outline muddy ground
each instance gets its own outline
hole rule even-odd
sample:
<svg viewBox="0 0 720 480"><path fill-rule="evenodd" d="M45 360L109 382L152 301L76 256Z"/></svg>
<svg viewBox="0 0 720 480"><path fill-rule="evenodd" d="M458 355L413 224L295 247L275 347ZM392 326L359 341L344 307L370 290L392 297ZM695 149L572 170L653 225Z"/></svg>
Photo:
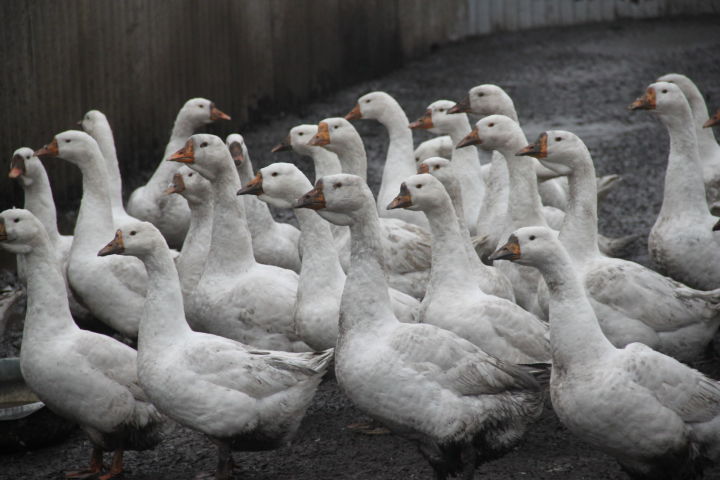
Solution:
<svg viewBox="0 0 720 480"><path fill-rule="evenodd" d="M668 146L664 127L648 112L629 112L626 106L658 76L670 72L682 72L693 78L706 95L710 108L720 107L719 17L617 23L493 35L445 47L382 78L353 86L306 106L302 112L288 113L255 125L244 133L256 167L276 161L298 161L307 172L309 163L291 154L269 154L270 148L282 139L293 125L320 121L323 117L343 115L353 107L356 97L368 91L382 88L397 98L412 121L424 111L426 105L439 98L459 99L471 85L494 82L506 88L514 100L529 140L545 129L558 128L575 131L584 139L593 154L599 174L622 173L623 181L600 208L600 230L607 235L640 234L629 258L646 264L646 237L660 207ZM324 381L292 445L273 452L245 454L236 453L236 478L256 480L378 479L383 480L431 478L431 470L411 445L393 436L363 436L349 431L345 426L363 418L339 390L334 380ZM477 479L627 479L613 460L572 437L549 410L527 436L525 443L514 452L477 470ZM171 426L166 441L152 452L127 453L125 479L191 479L199 472L214 470L215 450L201 435L178 426ZM89 459L89 443L77 432L63 444L27 453L0 455L0 480L60 479L64 470L84 466ZM369 180L377 190L387 139L380 125L362 120L358 124L369 154ZM12 354L19 345L17 324L0 351L0 356ZM717 378L719 362L712 358L699 367ZM707 478L720 478L720 466L707 472ZM416 141L426 138L418 132Z"/></svg>

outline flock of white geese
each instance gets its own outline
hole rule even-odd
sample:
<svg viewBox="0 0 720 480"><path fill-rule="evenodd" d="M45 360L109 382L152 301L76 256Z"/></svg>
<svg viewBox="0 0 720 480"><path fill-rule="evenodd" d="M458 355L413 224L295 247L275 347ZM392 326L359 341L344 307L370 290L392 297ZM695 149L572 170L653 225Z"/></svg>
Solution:
<svg viewBox="0 0 720 480"><path fill-rule="evenodd" d="M19 275L27 289L27 306L20 362L26 382L50 409L80 425L94 446L89 467L66 476L111 478L123 472L123 451L154 448L168 418L204 434L218 447L217 479L233 477L232 450L275 449L290 442L333 359L337 383L356 406L386 428L416 444L439 480L460 475L471 480L477 466L514 448L543 410L548 392L558 418L573 434L616 459L631 478L686 479L701 477L703 467L720 456L720 384L685 364L704 356L720 324L720 242L711 210L720 199L720 148L710 127L720 122L720 112L711 118L699 89L684 75L668 74L652 84L629 108L654 111L669 132L670 144L662 208L649 237L650 255L661 272L615 257L630 239L599 236L596 205L619 177L596 178L592 158L582 139L568 131L546 131L532 144L525 137L511 98L497 85L472 87L463 101L435 100L413 124L393 97L379 90L362 96L349 114L295 127L273 151L290 150L315 161L315 185L292 163L274 163L254 173L244 137L193 133L206 123L231 118L203 97L188 100L178 114L163 160L147 184L134 191L125 206L113 135L105 115L93 109L84 116L81 131L61 131L42 149L19 148L13 155L9 174L24 187L25 208L0 212L0 247L17 254ZM39 159L59 158L77 165L82 173L83 196L73 236L59 235L49 179ZM350 120L374 119L388 129L389 141L380 190L375 199L366 182L367 162L363 141ZM300 228L275 221L267 205L294 210ZM119 334L113 337L78 328L76 321L99 320ZM411 129L426 129L441 135L415 148ZM114 451L110 466L102 464L106 451ZM482 117L472 127L467 113Z"/></svg>

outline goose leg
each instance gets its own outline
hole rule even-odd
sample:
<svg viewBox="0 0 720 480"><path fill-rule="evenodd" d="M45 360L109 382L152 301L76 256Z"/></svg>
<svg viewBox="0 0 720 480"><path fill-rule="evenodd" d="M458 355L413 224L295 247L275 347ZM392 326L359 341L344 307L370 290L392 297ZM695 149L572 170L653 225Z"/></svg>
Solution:
<svg viewBox="0 0 720 480"><path fill-rule="evenodd" d="M73 472L69 472L65 474L65 478L72 479L78 479L87 478L96 475L102 471L103 465L103 451L98 447L93 447L89 469L78 471Z"/></svg>
<svg viewBox="0 0 720 480"><path fill-rule="evenodd" d="M98 477L98 480L108 480L122 473L124 469L123 468L123 463L124 449L119 449L114 452L112 463L110 470L107 474Z"/></svg>
<svg viewBox="0 0 720 480"><path fill-rule="evenodd" d="M477 452L472 444L468 444L462 448L461 457L463 465L463 480L473 480L475 471L475 467L477 458Z"/></svg>
<svg viewBox="0 0 720 480"><path fill-rule="evenodd" d="M216 442L218 446L218 461L215 479L218 480L228 480L232 478L234 465L231 450L229 444L226 442Z"/></svg>

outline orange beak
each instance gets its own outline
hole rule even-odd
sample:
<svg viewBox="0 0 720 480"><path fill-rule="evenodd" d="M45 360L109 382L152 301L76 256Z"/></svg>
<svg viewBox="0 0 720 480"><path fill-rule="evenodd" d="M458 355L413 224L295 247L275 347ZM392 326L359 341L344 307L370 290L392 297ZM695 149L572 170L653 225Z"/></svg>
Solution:
<svg viewBox="0 0 720 480"><path fill-rule="evenodd" d="M168 188L163 193L167 195L175 193L179 194L185 190L185 185L181 173L177 173L173 175L173 181Z"/></svg>
<svg viewBox="0 0 720 480"><path fill-rule="evenodd" d="M362 113L360 109L359 102L347 115L346 113L345 119L351 121L349 120L361 119L362 117Z"/></svg>
<svg viewBox="0 0 720 480"><path fill-rule="evenodd" d="M321 179L316 182L315 188L305 194L296 201L294 208L307 208L315 210L325 209L326 203L323 192L324 185L322 179Z"/></svg>
<svg viewBox="0 0 720 480"><path fill-rule="evenodd" d="M36 151L35 154L37 157L42 158L57 157L59 154L59 149L57 139L54 137L50 144L46 145L42 148Z"/></svg>
<svg viewBox="0 0 720 480"><path fill-rule="evenodd" d="M118 229L113 240L104 247L98 252L98 256L105 256L113 254L120 254L124 252L124 247L122 231Z"/></svg>
<svg viewBox="0 0 720 480"><path fill-rule="evenodd" d="M648 87L644 96L637 99L628 107L631 110L636 110L640 109L645 110L651 110L656 108L656 93L653 87Z"/></svg>
<svg viewBox="0 0 720 480"><path fill-rule="evenodd" d="M425 113L417 120L409 124L409 128L414 129L429 129L434 127L432 120L432 111L428 108Z"/></svg>
<svg viewBox="0 0 720 480"><path fill-rule="evenodd" d="M170 161L174 161L182 163L194 163L194 148L192 139L188 139L184 147L173 154L166 160Z"/></svg>
<svg viewBox="0 0 720 480"><path fill-rule="evenodd" d="M230 146L228 147L234 162L236 166L242 165L244 158L242 146L239 142L232 142Z"/></svg>
<svg viewBox="0 0 720 480"><path fill-rule="evenodd" d="M537 158L543 158L547 157L547 140L548 138L547 133L542 133L538 138L536 142L525 147L516 153L516 156L531 156Z"/></svg>
<svg viewBox="0 0 720 480"><path fill-rule="evenodd" d="M413 205L411 195L407 187L405 182L403 182L400 188L400 192L391 202L386 208L388 210L400 208L407 208Z"/></svg>
<svg viewBox="0 0 720 480"><path fill-rule="evenodd" d="M259 195L263 194L263 181L262 174L259 170L255 177L249 182L241 189L237 193L237 195L247 195L245 194Z"/></svg>
<svg viewBox="0 0 720 480"><path fill-rule="evenodd" d="M331 143L328 124L325 122L320 122L318 125L318 129L317 133L308 143L308 145L315 146L322 146L327 145Z"/></svg>
<svg viewBox="0 0 720 480"><path fill-rule="evenodd" d="M704 128L707 128L720 124L720 109L718 109L715 114L706 121L703 125Z"/></svg>
<svg viewBox="0 0 720 480"><path fill-rule="evenodd" d="M5 227L4 219L0 217L0 241L6 241L7 239L7 233Z"/></svg>
<svg viewBox="0 0 720 480"><path fill-rule="evenodd" d="M454 106L449 109L447 113L450 114L461 113L465 113L470 112L470 97L466 95L461 101L457 102Z"/></svg>
<svg viewBox="0 0 720 480"><path fill-rule="evenodd" d="M417 169L417 173L420 174L428 174L430 171L429 166L425 163L420 163Z"/></svg>
<svg viewBox="0 0 720 480"><path fill-rule="evenodd" d="M511 235L505 245L501 247L488 257L490 261L491 260L510 260L512 261L521 258L521 251L518 239L515 235Z"/></svg>
<svg viewBox="0 0 720 480"><path fill-rule="evenodd" d="M224 120L231 120L231 117L218 109L213 102L211 104L210 117L211 121Z"/></svg>
<svg viewBox="0 0 720 480"><path fill-rule="evenodd" d="M21 155L17 154L12 157L10 166L11 168L9 174L9 178L14 179L24 174L26 170L25 165L24 159Z"/></svg>
<svg viewBox="0 0 720 480"><path fill-rule="evenodd" d="M477 127L474 127L469 134L460 141L456 146L456 148L462 148L467 146L474 145L482 144L482 140L480 139L479 134Z"/></svg>
<svg viewBox="0 0 720 480"><path fill-rule="evenodd" d="M280 143L274 146L271 150L272 154L277 152L290 150L292 149L291 138L289 133L288 136Z"/></svg>

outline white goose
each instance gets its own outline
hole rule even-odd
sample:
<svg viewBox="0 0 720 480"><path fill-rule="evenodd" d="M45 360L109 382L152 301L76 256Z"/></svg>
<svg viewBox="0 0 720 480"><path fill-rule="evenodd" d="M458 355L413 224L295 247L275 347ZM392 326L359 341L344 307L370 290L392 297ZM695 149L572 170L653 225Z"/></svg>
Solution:
<svg viewBox="0 0 720 480"><path fill-rule="evenodd" d="M292 128L284 140L272 148L272 153L291 150L300 155L312 158L315 171L315 180L327 175L342 173L340 161L335 153L321 147L309 145L308 141L317 134L318 126L314 124L302 124ZM349 231L347 227L329 224L341 257L340 257L344 272L349 268L349 248L342 248L348 245Z"/></svg>
<svg viewBox="0 0 720 480"><path fill-rule="evenodd" d="M550 351L547 335L547 324L511 301L487 293L478 287L478 269L469 259L469 238L463 236L451 199L441 182L430 174L420 174L409 177L401 184L400 193L388 208L409 208L424 212L430 224L433 237L433 261L428 292L422 303L420 321L449 330L470 341L489 354L509 363L525 364L547 362L550 358Z"/></svg>
<svg viewBox="0 0 720 480"><path fill-rule="evenodd" d="M621 349L614 347L603 334L570 258L553 232L543 227L527 227L515 232L506 245L493 254L494 259L507 259L540 269L550 289L551 301L550 335L553 357L550 392L554 410L561 422L576 435L594 447L614 457L631 477L641 479L687 479L700 478L707 459L717 460L720 453L720 385L697 371L640 343L633 343Z"/></svg>
<svg viewBox="0 0 720 480"><path fill-rule="evenodd" d="M416 166L425 160L431 157L438 157L450 159L455 145L449 135L442 135L430 139L420 143L414 152Z"/></svg>
<svg viewBox="0 0 720 480"><path fill-rule="evenodd" d="M570 189L570 199L559 237L571 258L579 280L583 285L604 334L616 347L621 348L633 342L639 342L684 362L693 361L702 358L720 323L720 291L706 292L695 290L633 262L603 256L597 248L597 196L593 162L589 152L582 140L572 133L564 131L550 131L541 135L537 142L525 148L519 153L536 157L547 167L568 177ZM538 293L539 303L548 315L549 292L542 282Z"/></svg>
<svg viewBox="0 0 720 480"><path fill-rule="evenodd" d="M431 257L430 247L432 239L429 232L415 225L397 219L381 218L383 256L389 283L393 287L417 298L422 298L428 281ZM335 117L323 120L318 125L318 131L309 143L310 145L321 146L337 154L344 173L349 173L366 179L367 171L367 159L363 143L357 130L344 118ZM341 248L341 252L349 249L349 238Z"/></svg>
<svg viewBox="0 0 720 480"><path fill-rule="evenodd" d="M294 316L295 328L302 340L315 350L333 349L337 342L340 301L346 276L341 266L338 253L327 222L314 212L304 209L294 210L301 229L301 240L302 264L298 284L298 292ZM237 193L257 195L259 199L280 208L292 208L297 199L313 187L307 178L296 166L286 163L276 163L259 170L255 178ZM403 322L416 322L419 302L411 296L391 288L390 293L394 314Z"/></svg>
<svg viewBox="0 0 720 480"><path fill-rule="evenodd" d="M515 302L515 299L512 286L507 278L497 269L482 262L475 251L470 234L465 221L460 185L451 166L451 161L440 157L432 157L425 160L419 165L418 173L427 173L438 179L443 185L451 200L454 212L460 227L468 262L475 271L479 287L484 292L490 295L494 295Z"/></svg>
<svg viewBox="0 0 720 480"><path fill-rule="evenodd" d="M231 450L268 450L286 445L295 433L332 358L332 350L318 353L292 353L273 351L257 351L242 344L219 336L192 331L185 318L179 279L166 243L158 230L149 223L139 222L118 231L114 240L101 251L100 255L119 254L136 256L145 263L150 281L139 335L137 376L143 389L161 412L176 421L208 436L218 447L218 462L215 478L221 480L232 479L233 462Z"/></svg>
<svg viewBox="0 0 720 480"><path fill-rule="evenodd" d="M161 416L149 401L137 381L136 352L128 346L108 336L80 329L74 322L70 312L64 283L56 253L41 222L26 210L12 209L0 213L0 247L23 257L27 268L27 310L24 327L20 363L24 380L37 396L55 413L80 425L93 447L90 465L88 470L66 474L67 478L84 478L102 473L104 451L115 451L110 471L100 476L100 480L106 480L120 474L123 469L123 450L142 450L153 448L160 440Z"/></svg>
<svg viewBox="0 0 720 480"><path fill-rule="evenodd" d="M51 143L35 153L40 157L58 157L78 166L82 174L83 193L67 268L68 280L76 296L94 316L122 334L130 338L136 338L144 299L147 279L145 270L141 262L132 258L99 258L96 254L114 231L105 161L95 140L84 132L69 130L56 135Z"/></svg>
<svg viewBox="0 0 720 480"><path fill-rule="evenodd" d="M251 238L247 225L244 203L236 194L241 185L231 154L221 139L214 135L196 134L189 139L183 149L169 156L168 160L184 163L210 181L213 189L213 218L210 248L203 273L185 308L188 320L194 329L223 336L254 347L290 351L304 351L309 349L295 334L292 322L298 282L296 272L274 266L257 263L254 257Z"/></svg>
<svg viewBox="0 0 720 480"><path fill-rule="evenodd" d="M30 148L22 147L15 151L11 160L9 178L17 179L24 190L24 208L30 211L42 223L46 230L53 250L56 255L66 287L71 313L76 320L85 321L90 320L90 312L77 301L67 280L67 265L73 238L71 235L60 235L57 225L56 209L47 173L43 165ZM18 277L25 284L25 268L22 256L17 256Z"/></svg>
<svg viewBox="0 0 720 480"><path fill-rule="evenodd" d="M105 160L108 177L109 187L109 194L111 205L114 224L119 229L124 223L137 221L137 219L131 216L126 212L123 204L122 191L122 181L117 156L113 133L109 123L105 115L101 112L97 110L92 110L87 112L79 123L85 132L95 139Z"/></svg>
<svg viewBox="0 0 720 480"><path fill-rule="evenodd" d="M704 128L706 122L708 118L708 109L703 96L699 89L691 79L681 74L672 73L661 76L657 81L677 84L689 103L698 144L698 151L705 188L707 202L712 207L714 203L720 201L720 146L717 141L712 130Z"/></svg>
<svg viewBox="0 0 720 480"><path fill-rule="evenodd" d="M403 179L415 173L416 167L414 160L413 141L412 131L408 127L408 119L404 111L397 101L388 93L381 91L375 91L364 95L359 98L355 107L344 118L348 120L363 119L376 120L384 126L388 133L389 143L385 160L380 188L376 198L380 217L397 218L419 226L425 229L430 229L426 219L421 213L404 210L389 210L385 208L395 196Z"/></svg>
<svg viewBox="0 0 720 480"><path fill-rule="evenodd" d="M153 223L163 233L171 247L177 248L181 246L189 225L190 213L186 202L181 197L164 195L163 193L178 167L170 162L161 161L154 173L145 185L138 188L131 194L127 204L127 211L133 217ZM170 139L163 156L163 160L179 149L195 131L204 125L221 119L230 120L229 116L222 112L209 100L202 98L194 98L187 101L177 115L172 131Z"/></svg>
<svg viewBox="0 0 720 480"><path fill-rule="evenodd" d="M201 277L210 248L212 233L213 209L213 193L211 183L188 166L181 166L174 175L171 184L166 190L165 194L178 194L184 197L189 206L191 214L189 229L183 243L180 254L175 261L184 298L187 302Z"/></svg>
<svg viewBox="0 0 720 480"><path fill-rule="evenodd" d="M446 100L439 100L430 104L422 117L410 124L410 128L426 129L436 133L449 134L454 146L451 156L452 168L460 182L464 209L465 221L473 235L475 232L480 212L485 196L485 184L478 154L477 149L463 149L456 146L471 130L470 124L466 114L454 115L448 115L448 111L454 106L454 102Z"/></svg>
<svg viewBox="0 0 720 480"><path fill-rule="evenodd" d="M299 243L300 231L292 225L275 221L266 203L260 201L254 196L244 198L248 227L251 233L254 256L258 262L277 266L299 272L301 264L299 250ZM229 135L226 140L226 144L234 160L242 184L249 182L254 176L253 167L246 144L242 135L235 133Z"/></svg>
<svg viewBox="0 0 720 480"><path fill-rule="evenodd" d="M648 243L650 256L663 273L691 287L707 290L720 287L720 237L711 230L717 219L712 216L706 203L702 170L698 154L698 145L691 111L687 99L677 85L665 82L656 82L648 87L645 95L634 102L629 108L653 110L667 128L670 136L670 147L662 207L657 219L650 232Z"/></svg>
<svg viewBox="0 0 720 480"><path fill-rule="evenodd" d="M450 332L431 325L400 323L393 315L382 265L381 229L375 201L364 179L353 174L329 175L317 181L315 188L298 200L297 206L315 209L329 221L350 226L352 241L351 265L342 298L340 332L335 355L335 369L338 384L355 405L396 433L415 442L434 470L437 480L462 472L464 479L472 479L476 466L486 459L502 454L516 444L530 424L541 415L544 401L543 389L524 368L505 363L487 354L471 343Z"/></svg>

